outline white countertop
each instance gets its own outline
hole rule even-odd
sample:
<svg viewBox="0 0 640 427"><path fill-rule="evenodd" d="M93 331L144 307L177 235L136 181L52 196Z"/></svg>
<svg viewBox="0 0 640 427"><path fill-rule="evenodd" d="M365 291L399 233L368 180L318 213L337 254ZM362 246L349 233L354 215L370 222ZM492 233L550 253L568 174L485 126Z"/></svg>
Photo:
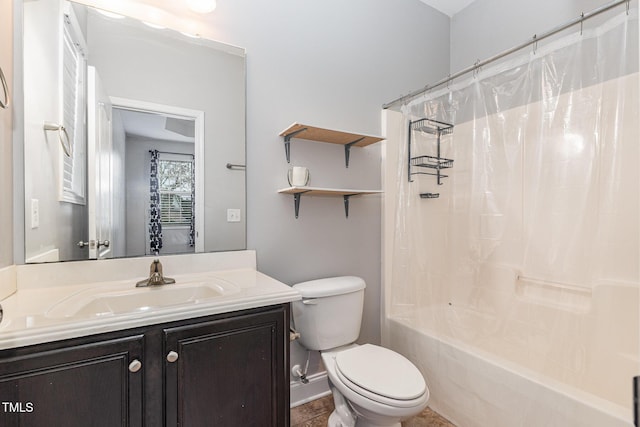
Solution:
<svg viewBox="0 0 640 427"><path fill-rule="evenodd" d="M228 284L233 291L199 301L189 301L185 303L117 314L89 315L78 316L73 314L73 309L67 316L64 312L53 315L53 309L58 303L66 301L75 301L94 292L102 292L121 289L135 290L135 283L137 279L97 282L64 286L30 287L18 288L18 291L1 301L4 317L0 325L0 349L19 347L41 343L179 320L285 303L301 299L299 293L289 286L251 268L238 268L234 269L184 274L166 275L176 279L176 284L157 287L152 292L162 292L162 288L188 286L183 283L195 280L207 280ZM142 293L138 297L143 300L146 294Z"/></svg>

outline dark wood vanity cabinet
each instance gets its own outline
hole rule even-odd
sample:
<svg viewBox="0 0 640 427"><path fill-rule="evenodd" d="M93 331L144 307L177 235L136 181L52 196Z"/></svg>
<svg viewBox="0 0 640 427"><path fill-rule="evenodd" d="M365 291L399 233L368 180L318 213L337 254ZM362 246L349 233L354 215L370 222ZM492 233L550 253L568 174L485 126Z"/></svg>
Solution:
<svg viewBox="0 0 640 427"><path fill-rule="evenodd" d="M166 365L166 401L166 425L195 426L236 426L275 427L287 425L289 404L287 370L282 351L285 347L284 324L285 317L274 312L265 312L203 323L166 328L164 332L165 352L169 361Z"/></svg>
<svg viewBox="0 0 640 427"><path fill-rule="evenodd" d="M130 336L58 347L49 344L13 350L5 350L0 353L0 425L4 427L77 426L111 427L116 426L141 426L143 410L143 376L141 372L133 373L129 372L129 365L140 358L143 348L143 335L135 334Z"/></svg>
<svg viewBox="0 0 640 427"><path fill-rule="evenodd" d="M248 427L289 426L289 303L267 307L168 323L16 349L0 351L0 426L65 426L121 426ZM3 410L3 402L13 402L12 411Z"/></svg>

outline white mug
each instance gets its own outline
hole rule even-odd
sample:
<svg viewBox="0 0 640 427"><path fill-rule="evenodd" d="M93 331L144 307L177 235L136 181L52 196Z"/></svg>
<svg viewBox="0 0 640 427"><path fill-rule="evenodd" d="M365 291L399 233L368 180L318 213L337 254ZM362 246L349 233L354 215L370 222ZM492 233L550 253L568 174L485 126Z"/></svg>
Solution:
<svg viewBox="0 0 640 427"><path fill-rule="evenodd" d="M309 182L310 177L309 170L305 167L294 166L288 170L288 174L287 174L289 185L296 187L301 187L306 186Z"/></svg>

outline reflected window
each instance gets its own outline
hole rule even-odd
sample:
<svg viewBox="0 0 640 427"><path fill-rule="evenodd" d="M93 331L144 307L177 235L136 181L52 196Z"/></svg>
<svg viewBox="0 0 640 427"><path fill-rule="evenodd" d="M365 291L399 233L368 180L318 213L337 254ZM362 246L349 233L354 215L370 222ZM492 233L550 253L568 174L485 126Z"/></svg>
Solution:
<svg viewBox="0 0 640 427"><path fill-rule="evenodd" d="M158 181L160 201L160 215L161 223L166 226L177 225L190 225L192 221L194 204L193 202L194 188L193 175L194 177L194 165L193 156L189 155L172 155L170 159L160 159L158 165Z"/></svg>

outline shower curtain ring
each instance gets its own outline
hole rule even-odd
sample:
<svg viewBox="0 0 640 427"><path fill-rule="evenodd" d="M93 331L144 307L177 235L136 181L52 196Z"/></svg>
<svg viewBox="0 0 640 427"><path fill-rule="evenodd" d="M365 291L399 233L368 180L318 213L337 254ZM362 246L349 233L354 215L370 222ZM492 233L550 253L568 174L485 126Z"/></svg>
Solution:
<svg viewBox="0 0 640 427"><path fill-rule="evenodd" d="M627 0L626 3L626 14L629 15L630 5L630 0Z"/></svg>
<svg viewBox="0 0 640 427"><path fill-rule="evenodd" d="M537 34L534 34L533 39L533 52L534 56L536 54L538 41L537 40Z"/></svg>
<svg viewBox="0 0 640 427"><path fill-rule="evenodd" d="M584 12L581 13L580 30L580 34L582 37L583 33L584 16Z"/></svg>
<svg viewBox="0 0 640 427"><path fill-rule="evenodd" d="M480 58L479 60L478 58L474 64L473 76L476 77L478 76L480 69Z"/></svg>

